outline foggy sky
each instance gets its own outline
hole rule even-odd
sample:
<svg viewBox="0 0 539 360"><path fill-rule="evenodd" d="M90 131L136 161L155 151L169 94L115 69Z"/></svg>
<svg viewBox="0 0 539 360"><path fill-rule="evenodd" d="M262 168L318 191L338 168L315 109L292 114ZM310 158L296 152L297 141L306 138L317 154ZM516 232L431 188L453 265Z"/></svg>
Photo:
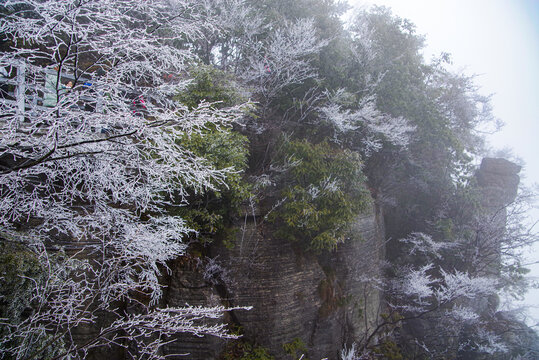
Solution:
<svg viewBox="0 0 539 360"><path fill-rule="evenodd" d="M480 93L484 95L492 94L493 114L507 124L500 132L489 137L491 146L498 149L511 148L514 154L523 159L526 164L521 176L523 184L530 186L539 181L539 98L539 1L534 0L348 0L354 6L384 5L392 8L394 14L412 21L417 27L417 33L426 36L426 47L424 55L427 60L443 51L451 53L453 62L453 70L469 75L477 75L475 83L480 86ZM539 290L529 291L525 303L538 308L530 310L537 323L539 319ZM530 253L529 261L539 261L539 243ZM539 208L531 213L531 222L539 221ZM539 278L539 264L532 267L532 276Z"/></svg>

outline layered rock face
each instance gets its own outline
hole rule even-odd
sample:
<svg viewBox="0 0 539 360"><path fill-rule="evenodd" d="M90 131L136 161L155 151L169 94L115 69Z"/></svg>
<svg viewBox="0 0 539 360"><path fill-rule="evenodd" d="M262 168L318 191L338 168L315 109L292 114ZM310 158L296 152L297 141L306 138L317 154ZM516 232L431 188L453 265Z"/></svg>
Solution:
<svg viewBox="0 0 539 360"><path fill-rule="evenodd" d="M318 255L306 253L294 244L275 238L271 224L264 223L262 218L255 216L246 219L235 245L231 250L219 245L212 249L212 256L216 257L226 271L220 284L211 287L198 270L190 270L188 265L178 263L170 277L165 300L167 305L175 306L222 303L235 306L253 306L251 311L234 311L226 320L243 333L245 338L268 349L277 359L287 358L282 345L300 340L308 350L308 358L319 358L337 359L340 351L344 345L364 336L378 315L381 297L378 291L365 285L365 279L376 276L382 260L384 240L381 214L373 208L373 212L358 217L348 240L332 252ZM183 335L165 349L168 354L189 353L189 359L216 359L225 346L225 341L209 337L198 338Z"/></svg>
<svg viewBox="0 0 539 360"><path fill-rule="evenodd" d="M250 214L243 219L236 242L231 249L217 242L210 246L209 255L219 265L220 271L208 277L203 263L195 257L181 257L170 264L171 272L162 280L166 287L161 306L253 306L252 311L239 310L228 313L225 318L215 322L226 322L247 341L264 347L277 359L294 359L286 353L282 346L299 340L304 348L297 351L298 357L304 352L311 359L338 359L340 350L346 345L363 340L370 335L383 306L382 294L372 286L372 279L380 275L381 265L385 258L385 238L382 211L374 205L372 211L357 218L352 227L350 237L333 251L320 254L306 252L298 245L275 237L275 225L266 222L261 214ZM516 198L520 167L504 159L485 159L476 175L481 195L480 200L488 216L495 213L495 232L503 232L506 217L505 206ZM218 359L227 346L228 341L209 336L200 337L179 333L162 351L171 358L186 359ZM476 308L495 310L496 305L488 298L475 303ZM430 329L430 324L415 323L408 327L408 331Z"/></svg>

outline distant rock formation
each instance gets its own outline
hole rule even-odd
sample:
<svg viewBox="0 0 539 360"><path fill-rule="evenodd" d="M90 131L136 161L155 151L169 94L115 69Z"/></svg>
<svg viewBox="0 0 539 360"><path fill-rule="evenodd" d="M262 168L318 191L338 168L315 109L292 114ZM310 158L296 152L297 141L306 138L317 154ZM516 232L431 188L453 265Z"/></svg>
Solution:
<svg viewBox="0 0 539 360"><path fill-rule="evenodd" d="M513 201L516 197L520 178L518 174L522 167L503 158L484 158L479 169L476 174L478 185L482 188L484 205L491 208L498 207L504 207Z"/></svg>
<svg viewBox="0 0 539 360"><path fill-rule="evenodd" d="M503 158L484 158L480 167L476 173L476 177L480 193L480 201L482 208L481 212L476 215L478 224L477 229L481 245L478 249L483 255L484 266L487 276L497 274L497 270L501 261L500 247L505 238L507 219L507 206L511 204L516 199L520 178L518 174L522 167Z"/></svg>

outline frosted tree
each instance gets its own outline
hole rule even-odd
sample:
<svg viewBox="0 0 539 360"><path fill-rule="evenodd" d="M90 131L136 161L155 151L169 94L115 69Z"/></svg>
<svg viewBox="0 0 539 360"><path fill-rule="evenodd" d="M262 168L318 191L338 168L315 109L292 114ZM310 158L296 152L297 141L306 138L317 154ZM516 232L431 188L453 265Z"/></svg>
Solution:
<svg viewBox="0 0 539 360"><path fill-rule="evenodd" d="M211 64L227 72L235 74L259 105L258 112L264 120L267 116L267 112L280 96L287 90L317 76L315 67L311 62L328 41L320 39L313 19L278 20L270 20L271 16L266 16L262 10L257 11L252 3L242 0L201 1L205 13L215 17L214 28L204 29L204 36L195 41L195 51L201 55L201 59L207 64ZM320 94L316 87L306 92L300 103L317 100ZM267 124L258 121L250 123L256 132L265 131Z"/></svg>
<svg viewBox="0 0 539 360"><path fill-rule="evenodd" d="M445 68L445 63L451 63L449 54L443 52L440 57L434 60L431 66L431 70L427 80L428 85L436 90L434 99L437 107L441 113L447 120L449 126L463 144L474 151L480 151L484 150L483 134L492 134L500 130L503 126L503 122L499 119L495 118L490 101L491 96L480 95L478 86L474 84L475 77L452 73Z"/></svg>
<svg viewBox="0 0 539 360"><path fill-rule="evenodd" d="M432 259L442 259L444 251L453 249L457 246L454 243L445 241L435 241L430 235L423 233L417 232L412 233L406 238L400 240L401 243L409 246L408 255L416 255L424 254L427 258Z"/></svg>
<svg viewBox="0 0 539 360"><path fill-rule="evenodd" d="M205 13L214 18L213 25L219 30L211 29L206 30L203 38L197 39L198 50L203 61L208 64L212 64L223 70L231 72L235 74L240 74L244 69L247 61L246 57L252 49L257 47L259 42L264 36L268 29L268 25L266 20L260 12L255 11L247 1L243 0L213 0L203 2Z"/></svg>
<svg viewBox="0 0 539 360"><path fill-rule="evenodd" d="M318 107L317 110L322 120L330 124L335 131L335 138L338 142L343 135L357 134L361 134L360 149L367 157L373 153L378 151L383 147L384 141L390 144L404 148L409 144L410 136L414 131L415 127L409 124L407 120L402 117L395 117L382 113L376 106L376 96L367 96L353 104L346 103L345 99L349 97L344 89L339 89L334 92L326 91L327 103Z"/></svg>
<svg viewBox="0 0 539 360"><path fill-rule="evenodd" d="M191 231L181 218L169 215L167 208L185 204L187 190L200 192L223 183L230 169L214 169L209 162L184 148L179 139L208 128L224 129L241 116L243 109L239 107L216 109L211 104L203 103L192 111L174 100L174 95L187 84L186 68L196 58L182 43L193 41L205 31L213 28L215 19L205 16L198 1L182 0L122 0L76 1L29 0L3 2L0 6L0 32L5 50L0 55L0 64L10 84L16 84L15 94L8 94L2 87L0 131L0 227L3 249L9 244L29 257L38 275L16 275L28 283L24 298L29 306L16 322L13 317L1 320L0 354L17 358L83 358L90 349L106 345L121 345L133 357L160 358L159 349L169 335L179 332L230 337L223 326L203 320L218 318L226 308L158 308L161 292L159 277L168 260L183 254L186 248L181 239ZM90 339L81 344L73 340L78 328L96 323L99 314L108 314L115 320L106 324ZM137 312L122 310L121 304L136 304Z"/></svg>
<svg viewBox="0 0 539 360"><path fill-rule="evenodd" d="M307 79L314 77L316 74L309 58L328 43L319 39L312 19L302 19L294 21L284 21L282 25L267 20L246 1L240 0L220 0L201 3L206 14L215 16L214 28L205 30L205 36L197 41L198 49L206 63L212 64L237 75L247 84L251 86L254 93L262 98L261 103L272 101L287 85L300 84Z"/></svg>
<svg viewBox="0 0 539 360"><path fill-rule="evenodd" d="M376 354L381 344L392 340L400 327L426 320L430 325L428 332L415 338L406 339L402 338L399 340L409 342L408 346L417 347L424 353L433 358L442 357L465 348L481 353L505 352L506 347L502 342L491 340L496 338L493 333L487 352L482 338L475 338L462 343L447 340L466 330L486 331L487 324L482 317L481 311L477 304L487 297L497 293L497 281L492 278L470 276L469 274L457 271L446 272L429 264L420 268L408 267L401 269L397 277L383 281L372 279L365 279L365 283L376 283L385 293L388 300L387 308L381 310L381 317L366 329L364 337L360 339L357 353L365 355L371 353Z"/></svg>
<svg viewBox="0 0 539 360"><path fill-rule="evenodd" d="M387 303L380 308L378 318L365 321L364 336L358 340L354 354L358 358L379 355L381 350L400 335L399 343L416 349L412 350L433 358L451 357L464 349L478 353L504 353L507 349L500 337L489 330L489 314L485 315L487 299L499 292L500 282L494 277L480 276L456 269L448 265L435 265L432 261L422 266L407 265L387 267L392 276L385 278L361 278L367 290L384 292ZM435 242L429 235L422 233L413 233L408 238L400 240L408 245L408 256L428 254L427 259L434 261L445 255L444 250L454 251L454 245L443 242ZM427 327L428 331L416 332L413 338L405 329L401 333L399 328L416 325L420 328ZM475 334L489 334L489 336L472 336L457 338L465 332ZM352 354L345 356L343 352L342 358L349 358Z"/></svg>
<svg viewBox="0 0 539 360"><path fill-rule="evenodd" d="M253 86L255 94L259 95L263 112L274 99L288 86L300 84L306 80L316 76L316 72L310 61L310 56L316 53L328 43L318 39L312 19L302 19L294 22L287 22L282 26L269 33L266 39L250 49L247 58L246 68L240 73L240 77L248 84Z"/></svg>

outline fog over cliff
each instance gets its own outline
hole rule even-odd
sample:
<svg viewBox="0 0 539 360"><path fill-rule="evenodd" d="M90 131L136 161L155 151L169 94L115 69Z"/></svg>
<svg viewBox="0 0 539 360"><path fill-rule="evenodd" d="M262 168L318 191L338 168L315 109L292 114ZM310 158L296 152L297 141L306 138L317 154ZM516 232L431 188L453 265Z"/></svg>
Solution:
<svg viewBox="0 0 539 360"><path fill-rule="evenodd" d="M191 0L98 0L80 1L28 0L3 2L0 13L0 357L8 359L439 359L538 359L539 336L509 299L522 299L532 284L525 254L539 239L525 218L536 194L524 187L526 167L506 151L492 151L487 134L500 126L495 100L479 86L478 77L456 70L449 52L426 58L428 41L410 20L386 7L364 7L351 12L345 2L313 0L221 0L206 2Z"/></svg>

